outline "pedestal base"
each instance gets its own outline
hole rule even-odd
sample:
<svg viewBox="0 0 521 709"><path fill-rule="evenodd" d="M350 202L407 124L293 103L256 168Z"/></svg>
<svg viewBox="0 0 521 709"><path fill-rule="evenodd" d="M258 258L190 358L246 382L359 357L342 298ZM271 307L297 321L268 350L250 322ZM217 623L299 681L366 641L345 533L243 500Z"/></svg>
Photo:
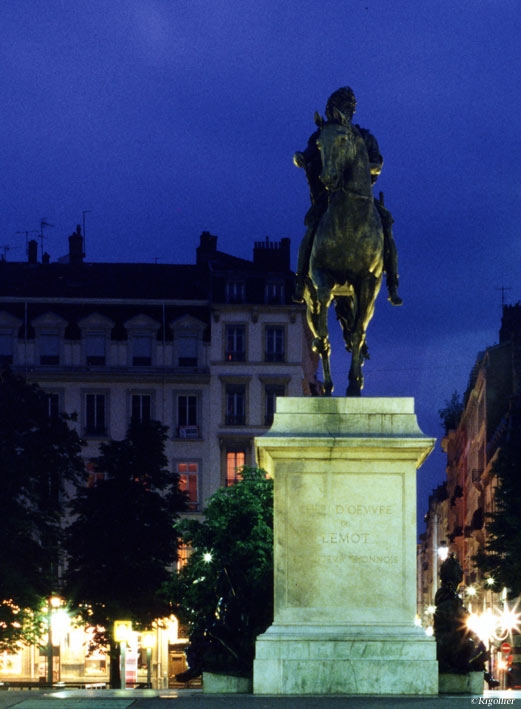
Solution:
<svg viewBox="0 0 521 709"><path fill-rule="evenodd" d="M435 644L422 633L403 632L386 629L376 636L373 628L346 629L306 628L290 629L273 626L257 639L254 667L254 694L284 694L421 695L438 695L438 669Z"/></svg>
<svg viewBox="0 0 521 709"><path fill-rule="evenodd" d="M413 399L342 399L321 396L315 399L278 398L274 424L266 436L256 439L257 460L274 477L274 624L257 639L254 667L254 694L436 695L439 691L435 641L414 625L416 604L416 471L433 447L434 439L426 438L417 425Z"/></svg>
<svg viewBox="0 0 521 709"><path fill-rule="evenodd" d="M460 674L440 673L439 678L439 694L463 694L482 695L484 690L484 674L482 670L481 672L473 672L465 674Z"/></svg>

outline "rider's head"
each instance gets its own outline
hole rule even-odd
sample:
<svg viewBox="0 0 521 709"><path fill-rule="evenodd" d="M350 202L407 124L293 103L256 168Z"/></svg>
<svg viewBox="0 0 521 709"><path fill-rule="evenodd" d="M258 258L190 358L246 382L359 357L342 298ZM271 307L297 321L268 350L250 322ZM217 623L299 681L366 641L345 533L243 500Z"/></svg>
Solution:
<svg viewBox="0 0 521 709"><path fill-rule="evenodd" d="M356 109L356 99L353 90L349 87L342 87L334 92L329 98L327 102L325 111L327 120L331 121L334 120L334 110L337 110L351 119Z"/></svg>

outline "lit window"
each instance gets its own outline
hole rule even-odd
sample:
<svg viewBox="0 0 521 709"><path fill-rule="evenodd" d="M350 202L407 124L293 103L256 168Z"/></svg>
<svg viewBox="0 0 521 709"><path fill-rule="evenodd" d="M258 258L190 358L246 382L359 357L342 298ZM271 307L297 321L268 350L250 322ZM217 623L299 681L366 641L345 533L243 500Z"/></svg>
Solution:
<svg viewBox="0 0 521 709"><path fill-rule="evenodd" d="M186 565L191 554L191 548L180 540L178 546L177 571L179 571Z"/></svg>
<svg viewBox="0 0 521 709"><path fill-rule="evenodd" d="M176 466L176 471L179 476L179 488L188 495L188 508L193 511L198 510L199 504L199 464L196 462L179 462Z"/></svg>
<svg viewBox="0 0 521 709"><path fill-rule="evenodd" d="M241 479L240 471L245 465L245 451L228 451L226 455L226 486L231 486Z"/></svg>

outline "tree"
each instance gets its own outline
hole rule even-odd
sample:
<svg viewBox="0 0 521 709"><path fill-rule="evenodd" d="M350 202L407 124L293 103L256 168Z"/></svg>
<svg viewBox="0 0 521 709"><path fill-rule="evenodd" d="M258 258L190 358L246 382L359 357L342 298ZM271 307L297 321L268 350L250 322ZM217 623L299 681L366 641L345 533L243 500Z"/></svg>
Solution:
<svg viewBox="0 0 521 709"><path fill-rule="evenodd" d="M80 438L69 424L73 417L53 410L49 403L49 396L35 384L28 384L24 378L7 369L0 374L0 491L3 511L0 517L0 542L2 553L0 568L0 650L14 649L19 642L32 643L41 635L41 614L42 600L60 591L62 560L62 526L63 502L68 485L74 488L83 469Z"/></svg>
<svg viewBox="0 0 521 709"><path fill-rule="evenodd" d="M68 596L87 622L98 630L96 640L99 645L112 645L112 628L115 620L132 620L136 627L145 627L171 611L160 591L177 557L177 534L174 528L175 519L186 507L185 495L179 489L179 477L169 472L164 451L167 428L157 421L142 422L132 421L124 440L101 444L101 455L95 462L95 469L105 475L82 490L70 506L76 519L69 525L66 545L69 556L66 588ZM117 650L112 646L111 657L112 661L111 684L118 687Z"/></svg>
<svg viewBox="0 0 521 709"><path fill-rule="evenodd" d="M510 598L515 598L521 595L521 521L520 517L521 503L521 403L519 399L511 409L507 433L493 465L493 474L498 478L494 498L495 511L487 514L488 520L486 525L487 541L484 550L476 555L475 560L480 568L494 579L497 590L506 587Z"/></svg>
<svg viewBox="0 0 521 709"><path fill-rule="evenodd" d="M457 391L452 392L451 400L445 400L445 407L438 411L441 420L446 434L451 430L456 430L464 410L464 405Z"/></svg>
<svg viewBox="0 0 521 709"><path fill-rule="evenodd" d="M189 675L196 676L203 670L251 674L254 655L255 638L270 625L273 615L273 482L262 469L243 467L240 480L233 486L220 489L209 499L204 521L184 520L177 526L183 541L191 546L192 552L187 563L169 584L169 592L177 617L189 626L190 646L188 651Z"/></svg>

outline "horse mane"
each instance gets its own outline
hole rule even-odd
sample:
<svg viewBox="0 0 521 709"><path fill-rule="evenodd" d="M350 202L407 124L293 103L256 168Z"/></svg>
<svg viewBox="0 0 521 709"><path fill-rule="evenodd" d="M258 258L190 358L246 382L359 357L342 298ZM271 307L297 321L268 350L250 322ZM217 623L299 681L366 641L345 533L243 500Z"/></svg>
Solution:
<svg viewBox="0 0 521 709"><path fill-rule="evenodd" d="M329 121L323 118L318 111L315 111L314 117L314 121L317 127L321 128L328 123L334 123L342 125L346 127L351 126L351 122L349 117L344 113L335 107L332 112L333 117Z"/></svg>

